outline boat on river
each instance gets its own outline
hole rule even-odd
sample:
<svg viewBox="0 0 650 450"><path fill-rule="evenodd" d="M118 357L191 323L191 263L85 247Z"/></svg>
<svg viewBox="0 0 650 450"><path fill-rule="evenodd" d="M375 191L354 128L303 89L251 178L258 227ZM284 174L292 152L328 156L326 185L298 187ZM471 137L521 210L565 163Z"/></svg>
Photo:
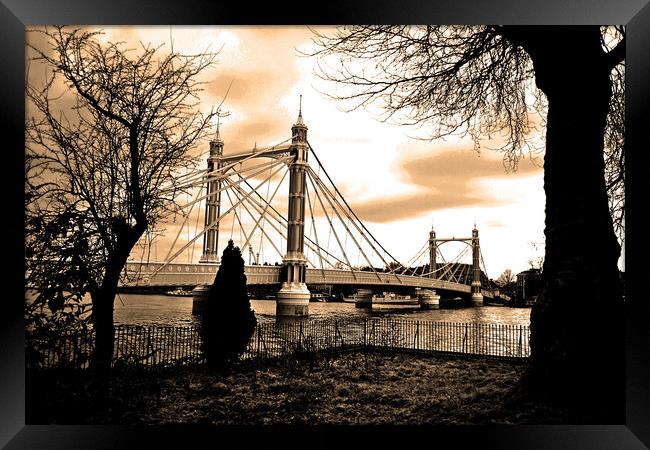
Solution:
<svg viewBox="0 0 650 450"><path fill-rule="evenodd" d="M310 302L326 302L328 299L327 295L322 293L311 293L310 298Z"/></svg>
<svg viewBox="0 0 650 450"><path fill-rule="evenodd" d="M372 294L372 292L359 292L363 290L360 290L350 296L344 297L344 301L353 303L362 302L372 303L374 305L379 305L383 304L390 305L416 305L420 303L417 297L412 297L409 295L401 295L390 292L383 292L381 295L377 294Z"/></svg>
<svg viewBox="0 0 650 450"><path fill-rule="evenodd" d="M173 290L167 291L166 290L165 295L171 296L188 297L192 297L192 290L185 290L181 288L178 288Z"/></svg>
<svg viewBox="0 0 650 450"><path fill-rule="evenodd" d="M351 303L355 303L359 301L368 300L373 294L372 295L372 290L368 289L358 289L357 292L349 296L343 296L343 301L346 302Z"/></svg>
<svg viewBox="0 0 650 450"><path fill-rule="evenodd" d="M419 303L418 299L414 298L409 295L399 295L392 292L384 292L380 295L373 295L372 300L372 304L413 304L415 305Z"/></svg>

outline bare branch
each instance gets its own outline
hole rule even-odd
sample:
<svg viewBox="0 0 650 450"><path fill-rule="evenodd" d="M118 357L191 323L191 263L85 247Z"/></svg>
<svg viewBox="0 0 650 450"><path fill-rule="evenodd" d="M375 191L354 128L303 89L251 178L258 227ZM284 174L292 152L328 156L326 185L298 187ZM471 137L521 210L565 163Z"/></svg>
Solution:
<svg viewBox="0 0 650 450"><path fill-rule="evenodd" d="M520 47L514 46L493 27L473 26L450 27L446 26L356 26L339 28L330 36L314 31L317 50L310 55L318 57L317 75L336 86L328 97L341 101L349 109L380 107L375 111L383 121L391 120L403 124L422 127L427 130L427 139L435 139L453 134L469 135L475 141L475 149L479 149L486 135L499 136L504 143L496 149L504 153L504 166L514 170L524 149L537 150L529 138L537 128L535 121L531 121L531 114L535 114L535 107L526 99L533 91L532 65L529 57Z"/></svg>
<svg viewBox="0 0 650 450"><path fill-rule="evenodd" d="M94 302L111 303L123 265L140 237L177 208L176 196L185 190L174 188L176 174L194 169L197 160L190 151L208 135L216 110L204 115L196 110L201 83L196 76L213 65L216 54L182 55L174 52L162 53L161 48L142 44L137 51L126 49L122 43L103 43L96 39L100 33L60 27L33 30L28 32L47 39L47 46L38 46L28 39L31 55L26 90L27 103L25 188L26 192L26 220L27 284L42 288L36 301L44 304L56 298L80 299L88 291ZM46 75L40 83L36 74L42 65Z"/></svg>

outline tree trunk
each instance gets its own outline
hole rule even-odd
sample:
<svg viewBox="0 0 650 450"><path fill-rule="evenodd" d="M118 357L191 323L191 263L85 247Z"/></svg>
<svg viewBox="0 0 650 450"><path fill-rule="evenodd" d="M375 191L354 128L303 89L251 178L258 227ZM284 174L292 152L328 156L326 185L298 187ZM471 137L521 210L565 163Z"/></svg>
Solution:
<svg viewBox="0 0 650 450"><path fill-rule="evenodd" d="M116 244L113 250L113 257L108 259L105 269L104 279L99 289L91 294L93 308L92 319L95 330L95 348L92 359L92 367L99 372L107 372L111 366L114 349L114 329L113 316L114 302L121 273L125 265L131 250L146 228L141 225L136 225L136 229L128 228L123 223L121 231L113 230L117 238L115 240Z"/></svg>
<svg viewBox="0 0 650 450"><path fill-rule="evenodd" d="M117 288L117 283L112 287L103 282L101 288L92 295L93 310L92 315L93 324L95 331L95 348L92 357L92 368L100 372L105 372L110 369L114 350L114 331L113 316L114 300Z"/></svg>
<svg viewBox="0 0 650 450"><path fill-rule="evenodd" d="M546 197L546 220L545 224L546 252L543 270L544 291L531 311L532 379L545 390L589 412L588 420L599 422L624 422L624 346L623 307L617 263L620 251L613 229L604 180L604 132L611 91L609 72L600 44L598 27L563 27L541 33L537 29L528 40L521 40L534 62L537 86L547 95L548 110L544 172L544 186Z"/></svg>

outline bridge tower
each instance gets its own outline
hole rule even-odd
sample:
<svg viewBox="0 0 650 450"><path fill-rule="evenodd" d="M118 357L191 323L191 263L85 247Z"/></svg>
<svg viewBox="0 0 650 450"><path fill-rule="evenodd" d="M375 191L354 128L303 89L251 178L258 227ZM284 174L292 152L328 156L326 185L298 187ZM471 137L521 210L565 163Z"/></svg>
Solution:
<svg viewBox="0 0 650 450"><path fill-rule="evenodd" d="M420 302L420 309L439 309L440 297L434 289L420 289L418 295ZM437 276L434 272L436 268L436 257L437 247L436 234L433 227L429 233L429 278L434 278Z"/></svg>
<svg viewBox="0 0 650 450"><path fill-rule="evenodd" d="M218 248L219 226L219 222L214 223L220 215L221 191L222 180L212 180L207 183L207 193L204 227L208 230L204 235L203 248L203 252L199 262L202 263L212 263L219 262ZM224 144L220 136L218 120L217 128L214 140L210 141L210 152L207 160L208 172L208 177L216 177L215 171L221 168L221 158L223 154Z"/></svg>
<svg viewBox="0 0 650 450"><path fill-rule="evenodd" d="M435 273L437 263L436 260L437 247L436 238L436 234L432 226L432 228L429 234L429 278L435 278Z"/></svg>
<svg viewBox="0 0 650 450"><path fill-rule="evenodd" d="M483 296L481 292L481 281L480 258L480 253L479 234L475 223L472 232L472 236L471 240L473 263L473 275L471 285L471 299L474 306L479 306L483 305Z"/></svg>
<svg viewBox="0 0 650 450"><path fill-rule="evenodd" d="M290 151L294 158L289 167L290 176L289 187L288 213L287 252L283 260L287 274L277 295L276 316L308 316L310 293L305 282L306 277L307 261L303 251L304 247L304 228L305 206L306 174L308 154L307 131L308 127L304 124L300 104L299 114L296 122L292 127L292 142Z"/></svg>

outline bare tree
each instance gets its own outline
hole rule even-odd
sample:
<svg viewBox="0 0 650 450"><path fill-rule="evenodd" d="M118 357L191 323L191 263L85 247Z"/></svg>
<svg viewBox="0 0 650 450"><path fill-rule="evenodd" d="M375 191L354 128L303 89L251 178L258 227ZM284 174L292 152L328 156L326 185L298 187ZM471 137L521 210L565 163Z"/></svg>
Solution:
<svg viewBox="0 0 650 450"><path fill-rule="evenodd" d="M513 273L511 269L505 269L503 273L497 278L496 283L498 286L503 287L507 286L516 281L516 277Z"/></svg>
<svg viewBox="0 0 650 450"><path fill-rule="evenodd" d="M546 126L544 165L544 187L546 196L544 294L531 311L532 378L539 386L557 388L555 393L580 394L590 413L620 420L623 410L624 362L622 301L617 264L620 253L610 209L619 216L618 225L623 225L623 82L626 33L622 27L568 26L359 26L339 28L332 33L315 33L321 76L335 83L334 97L355 108L379 106L384 120L393 119L406 124L426 126L432 139L459 132L471 135L478 149L485 137L504 143L497 148L504 153L505 167L514 169L523 153L537 148L531 140L535 113L543 115L540 123ZM611 386L595 406L592 388L607 384Z"/></svg>
<svg viewBox="0 0 650 450"><path fill-rule="evenodd" d="M500 289L504 293L510 296L514 297L515 292L516 288L516 282L517 278L510 268L506 268L502 273L494 282Z"/></svg>
<svg viewBox="0 0 650 450"><path fill-rule="evenodd" d="M197 111L198 93L202 87L196 76L213 64L215 53L183 56L172 50L163 54L158 47L144 46L137 50L127 50L122 43L104 43L99 40L100 32L55 27L30 31L33 37L45 37L49 49L27 44L35 56L31 57L26 90L27 101L26 176L27 285L38 288L33 308L49 305L53 311L61 310L65 304L80 304L84 294L89 293L92 301L92 322L97 336L93 362L99 368L109 367L113 351L113 306L119 279L128 257L136 242L162 218L178 209L176 198L181 191L179 176L196 165L196 159L190 151L207 135L215 110L203 115ZM47 70L44 83L33 82L33 66Z"/></svg>

